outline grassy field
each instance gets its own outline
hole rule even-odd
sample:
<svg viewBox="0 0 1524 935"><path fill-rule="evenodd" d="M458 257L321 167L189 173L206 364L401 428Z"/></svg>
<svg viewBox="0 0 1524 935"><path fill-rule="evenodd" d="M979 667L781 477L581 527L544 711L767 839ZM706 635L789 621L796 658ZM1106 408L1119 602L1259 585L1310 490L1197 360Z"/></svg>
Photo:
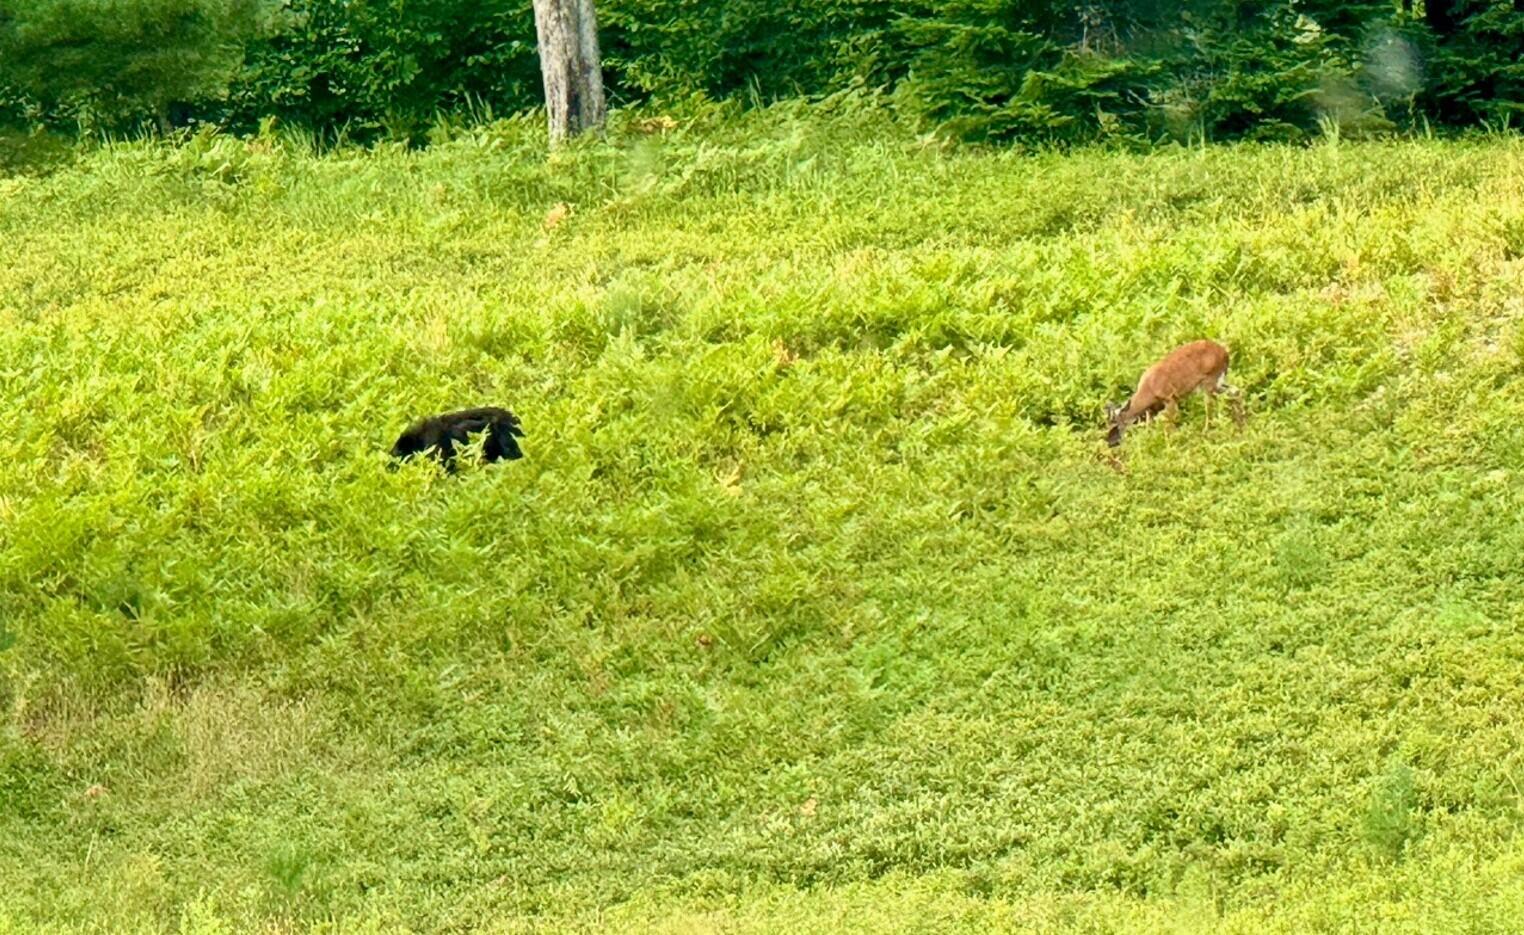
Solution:
<svg viewBox="0 0 1524 935"><path fill-rule="evenodd" d="M675 128L542 155L535 122L463 131L427 150L312 153L291 139L125 143L88 151L50 174L0 179L0 932L595 931L1511 931L1524 913L1524 142L1516 138L1046 155L942 148L862 105L729 116L699 112ZM1120 472L1104 460L1102 407L1173 343L1203 335L1227 342L1250 415L1241 430L1190 403L1178 428L1129 432ZM424 463L388 472L385 449L414 416L489 402L523 417L527 459L444 476Z"/></svg>

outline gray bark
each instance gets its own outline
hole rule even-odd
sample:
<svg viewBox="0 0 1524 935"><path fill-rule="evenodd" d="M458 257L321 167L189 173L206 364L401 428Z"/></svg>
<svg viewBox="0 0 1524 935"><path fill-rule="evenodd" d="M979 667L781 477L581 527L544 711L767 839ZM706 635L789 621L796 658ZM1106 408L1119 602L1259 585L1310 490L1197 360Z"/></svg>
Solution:
<svg viewBox="0 0 1524 935"><path fill-rule="evenodd" d="M544 87L550 140L553 144L569 136L602 128L606 113L596 21L593 0L533 0L537 35Z"/></svg>

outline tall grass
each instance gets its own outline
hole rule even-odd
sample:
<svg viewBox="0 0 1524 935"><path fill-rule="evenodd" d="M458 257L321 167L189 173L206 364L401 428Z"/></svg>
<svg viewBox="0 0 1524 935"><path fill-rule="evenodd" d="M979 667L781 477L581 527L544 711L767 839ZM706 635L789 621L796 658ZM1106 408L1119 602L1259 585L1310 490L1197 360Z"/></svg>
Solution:
<svg viewBox="0 0 1524 935"><path fill-rule="evenodd" d="M1018 155L923 141L860 101L745 116L693 109L673 126L629 114L612 139L541 154L537 121L442 129L430 150L335 148L280 135L105 144L50 174L0 179L0 613L5 721L0 756L0 931L517 928L534 922L598 928L1317 928L1350 926L1507 928L1524 902L1519 884L1523 571L1524 148L1516 139ZM1102 458L1101 409L1172 343L1205 334L1227 342L1251 415L1241 431L1188 405L1182 427L1129 432L1120 473ZM423 464L388 472L384 450L413 416L491 402L523 417L528 459L445 476Z"/></svg>

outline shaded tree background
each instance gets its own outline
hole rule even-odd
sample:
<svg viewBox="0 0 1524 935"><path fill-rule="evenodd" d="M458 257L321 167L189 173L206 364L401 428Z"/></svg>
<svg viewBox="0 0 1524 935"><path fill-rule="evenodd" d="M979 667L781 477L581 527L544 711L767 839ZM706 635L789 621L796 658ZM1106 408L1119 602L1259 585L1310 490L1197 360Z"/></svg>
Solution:
<svg viewBox="0 0 1524 935"><path fill-rule="evenodd" d="M122 119L147 118L166 128L175 104L216 101L226 95L242 69L247 44L274 35L290 25L286 6L278 0L9 0L0 0L0 80L10 88L11 109L57 118L65 115L91 123L115 124Z"/></svg>
<svg viewBox="0 0 1524 935"><path fill-rule="evenodd" d="M960 137L993 140L1078 141L1113 138L1145 143L1166 138L1298 138L1331 121L1353 131L1431 124L1461 126L1511 121L1524 105L1524 0L1405 0L1341 3L1326 0L678 0L604 0L598 3L607 87L614 106L699 95L755 101L821 95L857 85L884 89L909 113ZM486 117L538 107L542 96L531 0L0 0L0 110L15 120L69 122L86 112L94 125L119 127L167 116L247 131L268 115L327 136L421 138L443 116Z"/></svg>

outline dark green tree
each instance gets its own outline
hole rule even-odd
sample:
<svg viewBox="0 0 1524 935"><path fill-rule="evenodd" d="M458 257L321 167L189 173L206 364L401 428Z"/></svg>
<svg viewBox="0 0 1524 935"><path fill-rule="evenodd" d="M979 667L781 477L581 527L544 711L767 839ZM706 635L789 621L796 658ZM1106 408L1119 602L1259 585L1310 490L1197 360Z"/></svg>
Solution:
<svg viewBox="0 0 1524 935"><path fill-rule="evenodd" d="M290 0L296 24L253 47L225 105L206 109L212 116L247 129L268 115L323 131L342 129L361 138L382 131L401 138L416 138L438 114L477 108L504 115L542 103L542 82L535 45L535 21L530 0Z"/></svg>
<svg viewBox="0 0 1524 935"><path fill-rule="evenodd" d="M117 127L147 118L167 130L172 105L223 97L242 63L246 43L279 30L285 14L284 0L0 0L0 82L25 94L53 113L70 112L102 125Z"/></svg>
<svg viewBox="0 0 1524 935"><path fill-rule="evenodd" d="M1524 118L1524 0L1426 0L1425 20L1433 34L1434 47L1431 56L1432 78L1425 102L1428 110L1447 123L1470 123L1481 119L1518 126Z"/></svg>

